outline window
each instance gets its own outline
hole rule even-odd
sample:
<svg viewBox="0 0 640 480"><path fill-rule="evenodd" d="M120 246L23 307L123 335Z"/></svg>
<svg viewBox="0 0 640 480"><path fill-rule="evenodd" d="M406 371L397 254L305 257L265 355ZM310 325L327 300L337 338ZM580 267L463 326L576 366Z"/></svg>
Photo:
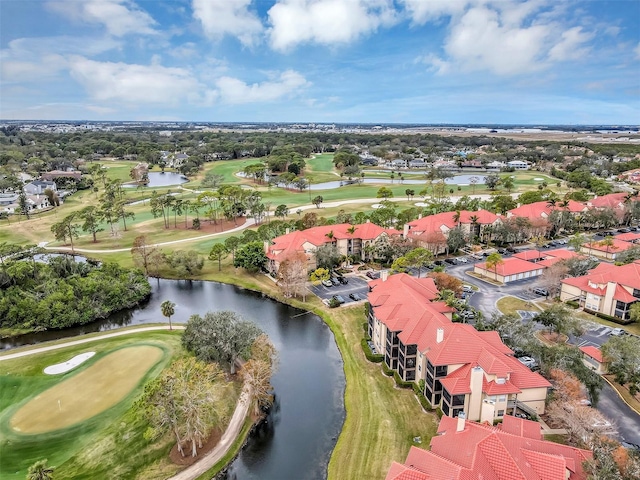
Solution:
<svg viewBox="0 0 640 480"><path fill-rule="evenodd" d="M504 410L498 410L497 415L499 417L503 417L504 415Z"/></svg>
<svg viewBox="0 0 640 480"><path fill-rule="evenodd" d="M417 345L413 344L414 345L409 345L406 347L406 351L407 355L415 355L417 351Z"/></svg>
<svg viewBox="0 0 640 480"><path fill-rule="evenodd" d="M457 406L463 406L465 401L465 395L454 395L453 397L453 401L452 405Z"/></svg>
<svg viewBox="0 0 640 480"><path fill-rule="evenodd" d="M437 378L444 377L447 375L448 367L447 365L443 366L437 366L435 369L435 377Z"/></svg>
<svg viewBox="0 0 640 480"><path fill-rule="evenodd" d="M498 402L502 402L506 401L506 396L504 395L500 395L497 400Z"/></svg>

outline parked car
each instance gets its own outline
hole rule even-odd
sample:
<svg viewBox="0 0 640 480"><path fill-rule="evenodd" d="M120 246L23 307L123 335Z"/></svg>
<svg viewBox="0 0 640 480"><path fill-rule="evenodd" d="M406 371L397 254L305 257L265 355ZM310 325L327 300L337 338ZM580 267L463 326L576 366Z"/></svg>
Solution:
<svg viewBox="0 0 640 480"><path fill-rule="evenodd" d="M324 280L320 283L326 287L332 287L333 285L334 284L330 281L332 280Z"/></svg>
<svg viewBox="0 0 640 480"><path fill-rule="evenodd" d="M468 262L467 258L463 256L464 257L458 257L457 260L458 263L466 263L464 264L468 263Z"/></svg>
<svg viewBox="0 0 640 480"><path fill-rule="evenodd" d="M338 276L337 279L339 282L339 283L344 285L348 284L348 279L346 277L342 276Z"/></svg>
<svg viewBox="0 0 640 480"><path fill-rule="evenodd" d="M503 255L507 253L509 251L505 248L498 248L497 250L499 254Z"/></svg>
<svg viewBox="0 0 640 480"><path fill-rule="evenodd" d="M474 289L469 285L463 285L463 292L469 293L473 293L474 291Z"/></svg>
<svg viewBox="0 0 640 480"><path fill-rule="evenodd" d="M530 369L536 368L538 365L536 361L536 360L531 357L527 356L523 356L518 358L519 361L524 365Z"/></svg>
<svg viewBox="0 0 640 480"><path fill-rule="evenodd" d="M362 300L362 298L359 294L354 292L354 293L349 294L349 298L353 300L354 301L358 301Z"/></svg>
<svg viewBox="0 0 640 480"><path fill-rule="evenodd" d="M345 303L345 299L340 295L335 295L331 298L336 301L341 305Z"/></svg>
<svg viewBox="0 0 640 480"><path fill-rule="evenodd" d="M379 278L379 272L369 271L367 273L366 271L366 276L370 278L371 279L375 279Z"/></svg>
<svg viewBox="0 0 640 480"><path fill-rule="evenodd" d="M333 277L332 277L330 281L332 282L333 286L339 286L340 284L340 283L337 278Z"/></svg>
<svg viewBox="0 0 640 480"><path fill-rule="evenodd" d="M451 265L455 265L457 263L455 258L448 258L443 261Z"/></svg>
<svg viewBox="0 0 640 480"><path fill-rule="evenodd" d="M469 320L475 318L475 312L471 310L464 310L458 313L459 317L464 318L462 319Z"/></svg>
<svg viewBox="0 0 640 480"><path fill-rule="evenodd" d="M542 296L548 296L549 294L547 290L543 288L535 288L533 291L534 294Z"/></svg>
<svg viewBox="0 0 640 480"><path fill-rule="evenodd" d="M433 263L437 266L443 266L445 265L444 261L440 260L435 260Z"/></svg>
<svg viewBox="0 0 640 480"><path fill-rule="evenodd" d="M611 332L610 333L611 335L618 336L624 335L626 332L624 329L620 328L613 328Z"/></svg>

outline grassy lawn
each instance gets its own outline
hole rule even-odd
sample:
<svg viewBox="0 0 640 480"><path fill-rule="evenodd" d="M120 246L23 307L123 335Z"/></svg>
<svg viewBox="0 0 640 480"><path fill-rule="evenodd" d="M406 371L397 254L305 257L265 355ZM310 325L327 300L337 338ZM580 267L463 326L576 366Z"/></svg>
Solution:
<svg viewBox="0 0 640 480"><path fill-rule="evenodd" d="M155 346L147 345L139 345L119 349L104 356L88 367L76 374L56 384L22 406L11 418L10 425L13 430L26 434L39 434L61 429L87 420L117 404L129 395L142 380L145 375L164 355L163 350Z"/></svg>
<svg viewBox="0 0 640 480"><path fill-rule="evenodd" d="M534 312L538 307L532 302L527 302L519 298L511 296L506 296L499 299L496 303L497 308L504 314L513 314L518 315L517 312L519 310L531 311L533 308Z"/></svg>
<svg viewBox="0 0 640 480"><path fill-rule="evenodd" d="M314 154L313 158L306 160L306 164L305 173L310 172L316 173L319 172L324 172L329 173L334 172L333 153Z"/></svg>
<svg viewBox="0 0 640 480"><path fill-rule="evenodd" d="M636 397L632 396L628 389L615 382L615 376L611 375L605 375L604 377L607 381L618 393L631 408L640 414L640 402Z"/></svg>
<svg viewBox="0 0 640 480"><path fill-rule="evenodd" d="M163 331L139 333L82 344L20 358L0 362L0 449L2 453L0 464L0 479L24 479L28 466L40 459L47 458L50 465L56 466L55 479L135 478L166 478L180 469L169 461L167 454L175 442L170 433L152 441L143 438L148 425L132 406L147 381L158 375L174 356L181 355L180 331ZM22 405L36 408L36 402L46 412L31 412L35 416L48 416L47 424L50 429L56 415L64 417L56 430L32 435L17 432L11 428L11 420ZM95 350L94 357L70 372L60 375L45 375L42 370L47 366L63 362L78 354ZM79 396L74 410L90 410L92 405L82 405L82 398L88 404L91 396L99 397L100 409L109 408L87 419L78 419L78 411L58 411L57 399L61 397L63 403L72 401L72 395ZM223 409L229 414L235 407L240 389L234 388ZM150 469L159 474L152 477L144 475ZM100 383L109 381L109 387L100 387ZM114 398L119 395L125 397L120 401ZM107 405L110 396L113 406Z"/></svg>

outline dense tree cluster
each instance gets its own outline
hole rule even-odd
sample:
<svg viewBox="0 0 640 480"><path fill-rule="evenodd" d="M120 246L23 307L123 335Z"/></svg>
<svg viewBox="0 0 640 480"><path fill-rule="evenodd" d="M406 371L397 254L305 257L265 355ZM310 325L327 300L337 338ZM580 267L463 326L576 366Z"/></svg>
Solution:
<svg viewBox="0 0 640 480"><path fill-rule="evenodd" d="M85 324L125 308L133 307L150 295L152 289L141 271L125 269L114 263L105 263L99 266L88 263L75 262L71 256L51 257L47 263L40 263L32 259L12 260L3 259L0 274L0 328L55 329Z"/></svg>

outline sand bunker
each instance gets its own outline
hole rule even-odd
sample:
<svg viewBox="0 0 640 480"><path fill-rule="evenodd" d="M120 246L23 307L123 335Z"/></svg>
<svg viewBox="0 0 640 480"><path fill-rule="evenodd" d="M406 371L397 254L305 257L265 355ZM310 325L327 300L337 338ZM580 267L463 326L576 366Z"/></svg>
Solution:
<svg viewBox="0 0 640 480"><path fill-rule="evenodd" d="M76 356L65 362L49 366L44 369L45 374L53 375L58 374L65 373L73 369L81 364L90 358L95 355L95 352L87 352Z"/></svg>

